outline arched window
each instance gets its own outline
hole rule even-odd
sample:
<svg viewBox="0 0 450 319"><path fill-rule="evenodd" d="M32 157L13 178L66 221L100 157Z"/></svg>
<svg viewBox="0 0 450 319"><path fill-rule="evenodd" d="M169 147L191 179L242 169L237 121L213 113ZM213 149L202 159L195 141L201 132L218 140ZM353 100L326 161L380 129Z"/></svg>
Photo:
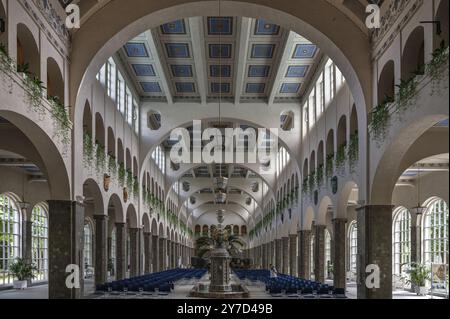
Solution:
<svg viewBox="0 0 450 319"><path fill-rule="evenodd" d="M403 207L398 209L397 213L395 215L393 223L393 275L401 276L407 268L401 266L406 265L411 262L411 216L409 212L406 208Z"/></svg>
<svg viewBox="0 0 450 319"><path fill-rule="evenodd" d="M349 263L348 267L349 271L355 275L357 272L357 225L356 221L354 221L350 224L349 229L348 237L349 257Z"/></svg>
<svg viewBox="0 0 450 319"><path fill-rule="evenodd" d="M331 277L331 236L329 231L327 230L325 230L325 262L324 262L326 278L330 279Z"/></svg>
<svg viewBox="0 0 450 319"><path fill-rule="evenodd" d="M46 210L40 205L38 205L33 208L31 222L32 220L32 261L37 268L36 277L33 279L36 281L42 281L47 280L48 276L48 216Z"/></svg>
<svg viewBox="0 0 450 319"><path fill-rule="evenodd" d="M10 197L6 195L0 195L0 285L12 284L14 279L12 275L9 272L9 265L14 262L16 258L20 257L21 241L21 217L16 202Z"/></svg>
<svg viewBox="0 0 450 319"><path fill-rule="evenodd" d="M426 213L423 220L423 262L428 265L433 264L434 270L436 274L433 278L433 284L434 288L448 290L446 279L448 275L448 260L449 256L448 243L449 241L448 232L449 210L447 204L441 199L435 199L428 204Z"/></svg>
<svg viewBox="0 0 450 319"><path fill-rule="evenodd" d="M311 236L310 247L310 279L313 280L315 279L315 270L314 272L315 265L314 260L315 240L315 236L313 235Z"/></svg>
<svg viewBox="0 0 450 319"><path fill-rule="evenodd" d="M92 257L92 235L93 237L92 231L92 227L90 223L89 222L85 224L84 229L84 252L83 250L84 258L84 264L86 269L93 266Z"/></svg>

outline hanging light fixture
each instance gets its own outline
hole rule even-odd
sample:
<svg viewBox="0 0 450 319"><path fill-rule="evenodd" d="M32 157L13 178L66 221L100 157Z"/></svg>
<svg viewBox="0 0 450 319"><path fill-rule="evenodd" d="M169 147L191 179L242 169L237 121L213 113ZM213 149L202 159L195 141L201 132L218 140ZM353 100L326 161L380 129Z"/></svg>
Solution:
<svg viewBox="0 0 450 319"><path fill-rule="evenodd" d="M420 169L420 165L421 164L417 163L418 170L417 185L417 198L418 202L417 206L412 208L411 211L411 212L416 214L417 215L421 215L425 212L427 208L422 206L421 207L420 194L420 173L421 173Z"/></svg>
<svg viewBox="0 0 450 319"><path fill-rule="evenodd" d="M27 177L26 174L27 174L24 163L23 165L22 163L23 176L22 179L22 196L20 204L19 202L18 204L22 212L24 212L30 207L30 203L26 202L25 197L25 186Z"/></svg>
<svg viewBox="0 0 450 319"><path fill-rule="evenodd" d="M227 198L227 194L225 192L221 191L215 193L215 200L216 204L224 204Z"/></svg>
<svg viewBox="0 0 450 319"><path fill-rule="evenodd" d="M225 210L221 209L220 208L217 212L217 220L219 224L219 228L220 228L222 223L224 222L224 216Z"/></svg>

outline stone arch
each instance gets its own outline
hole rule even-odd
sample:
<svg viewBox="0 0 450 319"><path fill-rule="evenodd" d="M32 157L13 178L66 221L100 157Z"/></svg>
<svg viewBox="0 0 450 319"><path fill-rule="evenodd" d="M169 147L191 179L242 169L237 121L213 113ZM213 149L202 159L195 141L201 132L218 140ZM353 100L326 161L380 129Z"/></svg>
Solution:
<svg viewBox="0 0 450 319"><path fill-rule="evenodd" d="M125 221L125 217L123 211L123 206L121 201L118 195L114 193L110 196L110 197L108 201L108 215L110 220L114 223L122 223Z"/></svg>
<svg viewBox="0 0 450 319"><path fill-rule="evenodd" d="M138 228L138 215L136 210L133 204L130 204L127 209L126 218L126 222L128 227L131 228Z"/></svg>
<svg viewBox="0 0 450 319"><path fill-rule="evenodd" d="M19 154L33 160L48 179L50 191L51 200L71 200L71 186L68 171L64 158L60 153L52 138L33 121L16 112L4 110L0 110L0 117L7 121L13 126L14 130L10 130L2 132L2 139L0 139L0 148ZM8 137L9 133L13 135Z"/></svg>
<svg viewBox="0 0 450 319"><path fill-rule="evenodd" d="M327 135L326 144L326 156L334 155L335 150L334 143L334 133L333 129L330 129Z"/></svg>
<svg viewBox="0 0 450 319"><path fill-rule="evenodd" d="M146 233L150 233L151 231L151 225L150 218L149 214L145 213L142 216L142 221L143 231Z"/></svg>
<svg viewBox="0 0 450 319"><path fill-rule="evenodd" d="M151 232L153 236L157 236L158 234L158 226L155 218L152 219L151 228Z"/></svg>
<svg viewBox="0 0 450 319"><path fill-rule="evenodd" d="M22 23L17 24L17 56L16 60L17 62L18 70L24 70L23 68L26 64L28 67L27 73L28 71L31 75L31 76L40 79L41 72L41 68L40 57L37 41L32 33L28 27Z"/></svg>
<svg viewBox="0 0 450 319"><path fill-rule="evenodd" d="M335 218L346 218L347 216L347 209L352 193L356 191L357 192L352 195L358 198L355 199L359 200L359 194L360 190L358 186L358 184L353 181L347 181L341 188L340 193L337 200L337 206L334 213L335 213ZM355 205L358 203L354 203Z"/></svg>
<svg viewBox="0 0 450 319"><path fill-rule="evenodd" d="M351 110L349 127L350 131L350 136L354 135L358 133L358 122L356 106L355 107L354 103Z"/></svg>
<svg viewBox="0 0 450 319"><path fill-rule="evenodd" d="M302 217L302 221L301 230L311 230L312 225L315 217L314 210L312 206L309 206L305 211L304 215Z"/></svg>
<svg viewBox="0 0 450 319"><path fill-rule="evenodd" d="M328 196L324 196L326 197L323 197L319 205L315 220L317 225L325 225L326 223L326 218L330 205L332 208L333 204L333 203L330 197Z"/></svg>
<svg viewBox="0 0 450 319"><path fill-rule="evenodd" d="M161 238L165 238L164 227L162 222L160 222L159 227L159 232L158 230L159 235L157 235Z"/></svg>
<svg viewBox="0 0 450 319"><path fill-rule="evenodd" d="M126 148L125 157L125 166L126 170L131 171L132 171L132 162L131 153L129 148Z"/></svg>
<svg viewBox="0 0 450 319"><path fill-rule="evenodd" d="M324 144L323 140L321 140L318 146L317 153L317 167L319 167L319 168L324 165L325 156L324 155Z"/></svg>
<svg viewBox="0 0 450 319"><path fill-rule="evenodd" d="M424 26L418 26L412 31L404 45L401 66L401 80L406 81L418 74L424 74L425 57L424 32Z"/></svg>
<svg viewBox="0 0 450 319"><path fill-rule="evenodd" d="M378 87L378 105L385 102L394 100L395 96L395 64L393 60L389 60L384 66L382 70L379 74Z"/></svg>
<svg viewBox="0 0 450 319"><path fill-rule="evenodd" d="M56 97L60 102L64 104L65 98L65 92L64 88L65 88L64 80L61 69L53 57L48 57L47 62L47 93L48 97Z"/></svg>
<svg viewBox="0 0 450 319"><path fill-rule="evenodd" d="M86 205L92 204L94 207L93 215L103 215L107 214L107 213L104 207L104 201L102 192L100 187L97 182L93 179L89 178L83 184L83 191L84 201Z"/></svg>
<svg viewBox="0 0 450 319"><path fill-rule="evenodd" d="M92 113L90 105L88 101L87 100L84 107L83 118L83 133L84 135L89 134L89 135L92 139L93 135L92 133L93 129L93 126L92 128L93 122Z"/></svg>
<svg viewBox="0 0 450 319"><path fill-rule="evenodd" d="M316 157L314 149L311 153L310 158L309 172L310 174L314 172L316 168Z"/></svg>
<svg viewBox="0 0 450 319"><path fill-rule="evenodd" d="M435 16L435 20L440 22L441 32L439 36L436 31L435 29L434 35L435 33L434 49L436 49L440 47L442 42L443 43L445 48L449 46L449 1L443 0L441 0ZM435 28L436 30L436 25Z"/></svg>
<svg viewBox="0 0 450 319"><path fill-rule="evenodd" d="M105 128L103 118L100 114L101 113L96 113L95 116L95 143L102 146L103 147L105 147Z"/></svg>

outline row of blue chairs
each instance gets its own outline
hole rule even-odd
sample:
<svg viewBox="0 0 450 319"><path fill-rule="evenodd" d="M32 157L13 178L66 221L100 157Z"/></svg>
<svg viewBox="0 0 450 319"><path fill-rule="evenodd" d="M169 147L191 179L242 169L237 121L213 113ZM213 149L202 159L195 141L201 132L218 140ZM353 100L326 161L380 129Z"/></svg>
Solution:
<svg viewBox="0 0 450 319"><path fill-rule="evenodd" d="M284 294L289 295L326 296L341 297L345 297L345 290L343 289L335 288L327 284L299 278L284 274L278 274L277 277L270 277L270 270L258 269L256 270L236 270L234 271L237 277L241 280L259 281L265 284L266 291L272 295L280 295Z"/></svg>
<svg viewBox="0 0 450 319"><path fill-rule="evenodd" d="M203 277L207 271L206 269L172 269L170 270L164 271L126 279L115 281L108 283L97 285L96 290L98 292L137 292L141 291L146 292L154 292L156 291L168 294L174 289L174 282L183 279L199 279Z"/></svg>

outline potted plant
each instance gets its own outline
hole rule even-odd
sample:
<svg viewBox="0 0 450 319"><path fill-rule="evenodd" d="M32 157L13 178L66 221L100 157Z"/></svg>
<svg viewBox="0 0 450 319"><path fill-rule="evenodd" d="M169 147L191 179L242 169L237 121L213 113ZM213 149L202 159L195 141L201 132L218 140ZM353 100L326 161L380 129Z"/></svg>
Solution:
<svg viewBox="0 0 450 319"><path fill-rule="evenodd" d="M18 279L13 281L13 285L15 289L26 289L28 285L28 280L32 279L36 276L32 272L37 270L36 266L30 263L27 263L23 258L17 258L15 262L10 265L9 270L14 277Z"/></svg>
<svg viewBox="0 0 450 319"><path fill-rule="evenodd" d="M419 263L413 263L411 264L411 268L409 271L410 276L410 280L408 280L408 283L411 283L413 286L417 295L426 295L428 291L428 289L426 286L426 281L431 279L430 278L430 269L423 264Z"/></svg>

